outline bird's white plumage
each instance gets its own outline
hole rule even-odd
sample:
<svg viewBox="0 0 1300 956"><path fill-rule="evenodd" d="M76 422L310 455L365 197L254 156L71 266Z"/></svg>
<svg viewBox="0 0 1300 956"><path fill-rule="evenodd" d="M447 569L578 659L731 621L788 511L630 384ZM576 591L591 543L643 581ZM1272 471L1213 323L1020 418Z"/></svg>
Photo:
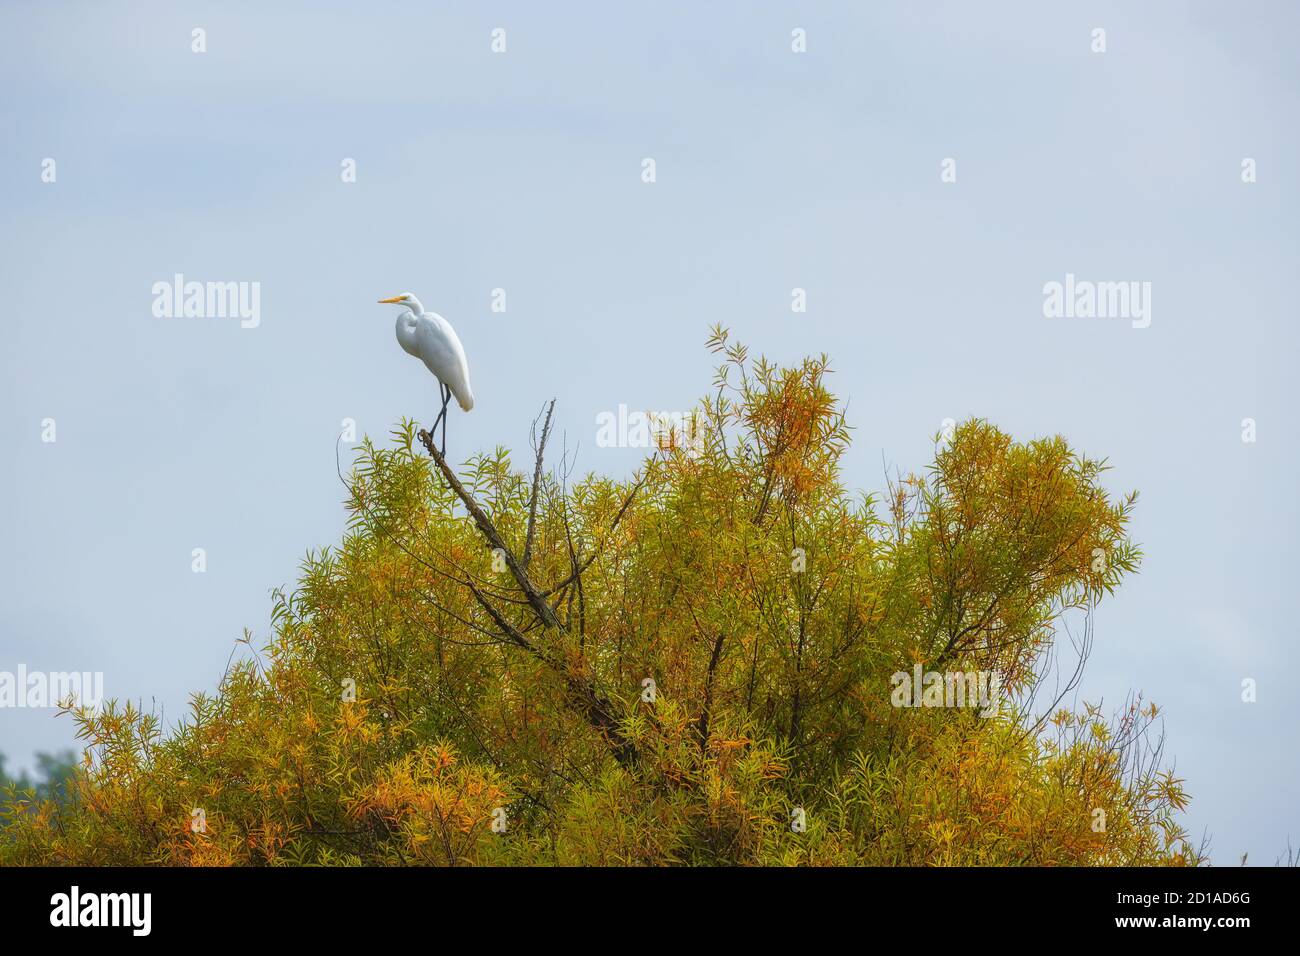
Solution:
<svg viewBox="0 0 1300 956"><path fill-rule="evenodd" d="M470 411L474 403L469 378L468 364L462 344L451 325L437 313L425 313L415 318L415 335L420 357L426 366L442 383L449 387L457 402L464 411Z"/></svg>
<svg viewBox="0 0 1300 956"><path fill-rule="evenodd" d="M442 384L447 386L462 409L469 412L473 407L474 401L469 379L468 364L462 344L451 325L438 314L425 311L417 298L407 292L388 300L408 307L398 316L395 332L400 346L409 354L420 359Z"/></svg>
<svg viewBox="0 0 1300 956"><path fill-rule="evenodd" d="M400 346L409 354L416 358L420 358L419 348L416 339L416 316L407 310L399 314L396 324L396 336Z"/></svg>

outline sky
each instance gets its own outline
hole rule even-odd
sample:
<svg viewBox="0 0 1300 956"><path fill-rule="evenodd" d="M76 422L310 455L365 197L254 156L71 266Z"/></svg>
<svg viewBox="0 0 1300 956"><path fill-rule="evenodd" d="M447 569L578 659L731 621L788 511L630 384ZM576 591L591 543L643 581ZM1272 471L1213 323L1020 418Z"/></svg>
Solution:
<svg viewBox="0 0 1300 956"><path fill-rule="evenodd" d="M1300 837L1300 766L1293 737L1300 718L1293 579L1297 561L1297 164L1300 64L1290 46L1300 15L1290 3L655 3L0 3L0 279L5 311L1 364L0 671L101 671L106 696L142 702L174 723L193 691L213 691L245 627L260 646L269 635L272 587L293 585L304 552L338 542L346 520L334 453L345 420L380 441L403 415L431 421L439 399L427 371L398 349L385 296L408 290L454 324L469 357L476 407L451 413L447 450L459 459L498 445L525 450L532 418L554 396L557 429L583 471L630 475L641 450L597 447L597 416L619 409L688 410L709 387L714 359L703 346L712 322L779 363L827 352L854 431L843 479L851 489L882 490L886 472L924 469L945 419L987 418L1021 440L1056 434L1111 463L1107 488L1141 492L1131 531L1146 553L1142 570L1100 607L1082 697L1117 708L1131 690L1162 706L1167 752L1194 799L1185 822L1218 863L1271 863ZM257 318L159 316L154 287L175 277L258 289ZM74 741L71 722L47 708L0 707L0 748L13 770ZM1044 287L1073 281L1138 283L1146 316L1049 316Z"/></svg>

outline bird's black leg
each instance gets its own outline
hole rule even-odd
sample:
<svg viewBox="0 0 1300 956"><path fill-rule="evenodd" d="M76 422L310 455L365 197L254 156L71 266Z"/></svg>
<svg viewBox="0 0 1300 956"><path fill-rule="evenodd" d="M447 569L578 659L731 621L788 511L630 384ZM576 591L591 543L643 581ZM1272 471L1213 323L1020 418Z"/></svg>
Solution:
<svg viewBox="0 0 1300 956"><path fill-rule="evenodd" d="M441 410L437 419L436 419L431 433L436 430L438 421L442 422L442 430L441 452L445 457L445 439L447 412L448 405L451 397L451 392L450 388L440 384L443 399Z"/></svg>
<svg viewBox="0 0 1300 956"><path fill-rule="evenodd" d="M440 385L440 392L442 399L442 405L439 413L436 417L429 430L431 435L437 431L440 422L444 421L448 402L448 395L446 387Z"/></svg>
<svg viewBox="0 0 1300 956"><path fill-rule="evenodd" d="M443 400L441 408L439 413L436 417L429 430L429 434L431 439L435 436L440 422L444 423L444 434L445 432L445 420L450 392L448 388L440 384L440 391Z"/></svg>
<svg viewBox="0 0 1300 956"><path fill-rule="evenodd" d="M442 452L445 458L446 429L448 417L447 408L452 396L449 386L446 390L446 395L444 400L442 432Z"/></svg>

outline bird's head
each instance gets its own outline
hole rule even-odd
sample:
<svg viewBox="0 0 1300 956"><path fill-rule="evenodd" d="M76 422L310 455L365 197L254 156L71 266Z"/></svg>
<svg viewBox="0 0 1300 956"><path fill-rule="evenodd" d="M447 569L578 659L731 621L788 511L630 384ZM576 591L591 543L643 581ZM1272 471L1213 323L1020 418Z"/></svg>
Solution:
<svg viewBox="0 0 1300 956"><path fill-rule="evenodd" d="M391 297L378 300L380 304L396 304L408 309L417 315L422 314L423 310L419 300L412 294L408 292L403 292Z"/></svg>

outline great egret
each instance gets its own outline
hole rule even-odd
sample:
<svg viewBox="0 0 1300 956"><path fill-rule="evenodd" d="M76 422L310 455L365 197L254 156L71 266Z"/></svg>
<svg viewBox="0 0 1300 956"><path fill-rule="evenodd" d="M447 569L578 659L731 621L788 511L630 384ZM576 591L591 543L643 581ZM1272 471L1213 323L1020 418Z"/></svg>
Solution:
<svg viewBox="0 0 1300 956"><path fill-rule="evenodd" d="M467 412L473 408L474 401L469 379L469 370L463 346L451 325L438 314L425 311L419 300L412 293L404 292L392 297L378 300L381 304L396 304L404 307L396 321L396 337L401 347L409 354L420 359L439 381L443 405L429 432L431 441L440 421L443 426L441 450L445 456L445 443L447 407L453 395L462 409Z"/></svg>

